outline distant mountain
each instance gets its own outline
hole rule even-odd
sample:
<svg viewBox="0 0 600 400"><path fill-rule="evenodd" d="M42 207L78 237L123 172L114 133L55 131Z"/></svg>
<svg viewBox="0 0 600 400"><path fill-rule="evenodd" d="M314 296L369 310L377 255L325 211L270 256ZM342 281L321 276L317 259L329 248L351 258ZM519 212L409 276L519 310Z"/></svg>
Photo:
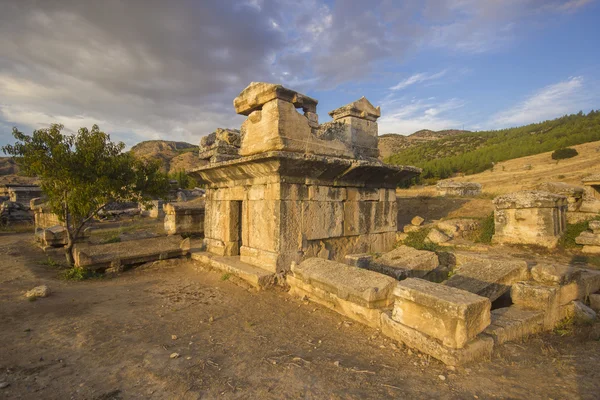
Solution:
<svg viewBox="0 0 600 400"><path fill-rule="evenodd" d="M15 161L10 157L0 157L0 185L11 184L31 184L37 182L37 178L28 177L19 175L19 168Z"/></svg>
<svg viewBox="0 0 600 400"><path fill-rule="evenodd" d="M141 142L132 147L130 151L137 157L144 159L157 159L161 161L162 165L162 171L169 173L177 172L179 170L190 170L206 163L198 158L198 146L185 142L157 140L146 141Z"/></svg>
<svg viewBox="0 0 600 400"><path fill-rule="evenodd" d="M392 133L388 134L379 135L379 142L378 146L380 151L380 155L382 158L386 158L403 150L428 141L437 140L451 136L467 133L471 131L459 130L447 130L435 131L424 129L425 130L420 130L410 135L404 135Z"/></svg>
<svg viewBox="0 0 600 400"><path fill-rule="evenodd" d="M475 174L492 168L495 163L556 150L561 148L600 140L600 111L592 111L586 115L582 112L538 123L508 129L473 132L449 131L437 139L421 139L425 137L435 137L438 133L433 133L420 131L415 133L420 139L398 150L394 148L384 154L385 161L391 164L404 165L413 165L424 169L421 178L444 179L459 174ZM399 144L405 139L396 140Z"/></svg>

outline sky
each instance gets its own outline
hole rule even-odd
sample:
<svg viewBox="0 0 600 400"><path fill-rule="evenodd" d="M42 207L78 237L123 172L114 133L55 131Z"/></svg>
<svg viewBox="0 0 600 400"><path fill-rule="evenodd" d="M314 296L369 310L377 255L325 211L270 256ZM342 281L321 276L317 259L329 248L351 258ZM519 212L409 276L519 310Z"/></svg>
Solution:
<svg viewBox="0 0 600 400"><path fill-rule="evenodd" d="M600 109L600 0L214 0L102 0L0 0L0 146L14 141L11 135L13 125L26 134L55 122L63 124L67 133L96 123L115 140L124 141L128 146L151 139L180 140L198 145L200 138L219 127L238 128L245 118L236 114L231 102L252 81L279 83L319 100L318 110L320 122L329 120L327 112L364 96L382 109L378 133L410 134L421 129L498 129L551 119L567 114Z"/></svg>

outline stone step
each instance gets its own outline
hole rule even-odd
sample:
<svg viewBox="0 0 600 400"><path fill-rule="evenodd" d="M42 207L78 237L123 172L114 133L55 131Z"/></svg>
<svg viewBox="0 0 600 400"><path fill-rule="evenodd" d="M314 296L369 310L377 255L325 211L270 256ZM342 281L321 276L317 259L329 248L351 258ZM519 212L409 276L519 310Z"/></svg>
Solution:
<svg viewBox="0 0 600 400"><path fill-rule="evenodd" d="M483 332L491 336L498 345L508 341L519 340L529 335L538 333L544 330L544 318L545 316L543 311L526 309L514 304L513 306L492 310L492 319L491 323Z"/></svg>
<svg viewBox="0 0 600 400"><path fill-rule="evenodd" d="M273 284L275 275L272 271L268 271L263 269L240 261L240 256L219 256L203 251L191 251L191 258L201 264L210 268L224 273L228 273L248 283L258 289L264 289Z"/></svg>

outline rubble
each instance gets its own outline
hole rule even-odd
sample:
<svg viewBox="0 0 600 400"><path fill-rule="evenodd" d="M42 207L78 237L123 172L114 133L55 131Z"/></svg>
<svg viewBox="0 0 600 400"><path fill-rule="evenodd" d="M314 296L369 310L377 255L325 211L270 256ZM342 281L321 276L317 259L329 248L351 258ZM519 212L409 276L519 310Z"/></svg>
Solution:
<svg viewBox="0 0 600 400"><path fill-rule="evenodd" d="M439 196L457 196L462 197L477 196L481 194L482 187L481 184L474 182L456 182L452 180L445 180L437 183L436 188Z"/></svg>

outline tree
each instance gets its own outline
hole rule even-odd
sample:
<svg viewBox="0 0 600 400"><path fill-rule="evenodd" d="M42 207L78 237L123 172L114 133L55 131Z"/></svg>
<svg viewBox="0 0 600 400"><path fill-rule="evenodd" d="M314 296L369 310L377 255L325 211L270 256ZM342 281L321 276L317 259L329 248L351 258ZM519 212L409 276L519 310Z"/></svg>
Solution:
<svg viewBox="0 0 600 400"><path fill-rule="evenodd" d="M122 142L116 143L112 142L109 135L103 132L95 124L91 130L82 127L75 136L62 134L63 125L53 124L50 128L35 130L31 136L26 135L14 128L12 133L17 141L15 144L1 147L5 154L12 155L25 174L38 177L42 189L47 197L47 202L50 208L65 225L67 232L66 258L70 266L74 265L73 248L85 225L93 219L108 203L120 201L135 201L147 204L152 197L166 195L169 189L168 178L165 174L161 173L158 161L142 161L137 159L129 152L122 152L125 146Z"/></svg>
<svg viewBox="0 0 600 400"><path fill-rule="evenodd" d="M578 154L577 150L572 148L561 148L556 150L551 154L551 158L554 160L558 160L571 158L577 156Z"/></svg>

